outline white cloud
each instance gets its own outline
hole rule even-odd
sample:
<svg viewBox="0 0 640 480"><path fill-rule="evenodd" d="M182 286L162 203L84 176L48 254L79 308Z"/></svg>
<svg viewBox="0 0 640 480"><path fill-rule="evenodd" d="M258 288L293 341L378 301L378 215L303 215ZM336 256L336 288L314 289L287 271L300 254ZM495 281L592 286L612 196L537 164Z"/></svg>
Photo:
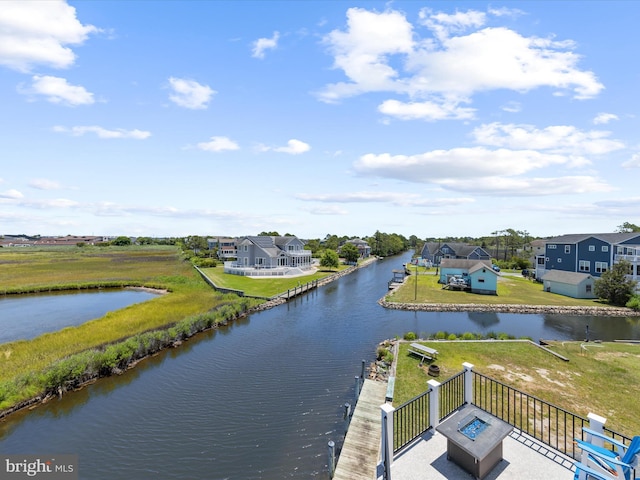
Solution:
<svg viewBox="0 0 640 480"><path fill-rule="evenodd" d="M460 107L459 102L452 103L428 101L420 102L410 102L406 103L395 100L387 100L378 106L378 110L383 114L403 120L410 120L421 119L426 120L463 119L472 119L476 109Z"/></svg>
<svg viewBox="0 0 640 480"><path fill-rule="evenodd" d="M522 110L522 106L519 102L511 101L501 107L503 111L505 111L511 113L517 113L521 111Z"/></svg>
<svg viewBox="0 0 640 480"><path fill-rule="evenodd" d="M237 150L240 148L238 144L227 137L219 136L212 136L209 142L202 142L197 144L198 148L205 151L217 152L231 150Z"/></svg>
<svg viewBox="0 0 640 480"><path fill-rule="evenodd" d="M610 113L600 113L593 119L593 123L597 125L600 124L606 124L613 120L618 120L619 117L617 115Z"/></svg>
<svg viewBox="0 0 640 480"><path fill-rule="evenodd" d="M500 175L511 177L524 174L533 170L551 166L565 165L571 161L568 157L556 154L546 154L531 150L523 150L517 151L506 149L493 150L482 147L456 148L448 150L437 150L415 155L365 154L354 164L355 171L363 175L391 178L420 183L435 183L443 179L458 178L473 178L480 182L482 178Z"/></svg>
<svg viewBox="0 0 640 480"><path fill-rule="evenodd" d="M79 202L68 199L60 198L58 199L36 200L28 200L21 203L21 205L27 207L43 209L54 208L69 208L76 207L80 206Z"/></svg>
<svg viewBox="0 0 640 480"><path fill-rule="evenodd" d="M74 64L76 56L68 45L80 45L92 34L99 30L91 25L83 25L76 17L75 8L60 0L27 1L21 0L3 0L1 4L0 27L0 64L22 72L29 72L33 66L42 65L57 68L66 68Z"/></svg>
<svg viewBox="0 0 640 480"><path fill-rule="evenodd" d="M473 130L472 134L478 144L519 149L529 149L548 150L555 153L570 153L576 155L584 154L595 155L604 154L626 147L621 141L609 139L610 132L597 130L587 131L582 131L573 126L548 126L541 130L531 125L502 124L497 122L489 124L484 124Z"/></svg>
<svg viewBox="0 0 640 480"><path fill-rule="evenodd" d="M109 130L99 126L76 126L69 128L62 126L54 126L52 131L59 133L67 133L73 136L82 136L87 133L95 133L99 138L106 139L136 139L140 140L149 138L152 134L147 131L142 131L137 129L131 130L119 129Z"/></svg>
<svg viewBox="0 0 640 480"><path fill-rule="evenodd" d="M53 190L60 189L61 185L58 182L47 179L40 178L38 179L34 179L29 182L29 186L36 189L43 190Z"/></svg>
<svg viewBox="0 0 640 480"><path fill-rule="evenodd" d="M380 107L390 114L397 112L399 118L430 118L430 114L417 115L422 108L458 112L458 104L469 102L474 94L485 91L504 89L523 92L546 86L560 92L573 91L574 98L583 99L594 97L604 88L592 72L580 69L578 65L580 57L572 51L574 44L570 41L558 41L552 38L526 37L510 29L502 27L484 27L485 13L475 11L459 12L451 15L423 10L420 21L431 30L433 36L422 39L403 13L391 10L380 13L352 7L347 12L347 25L345 30L334 30L324 37L324 41L334 57L334 67L343 71L348 81L326 85L318 94L319 99L326 102L336 102L347 97L369 92L385 92L408 96L410 101L403 109L400 102L393 104L386 102ZM460 118L468 118L469 110L464 110Z"/></svg>
<svg viewBox="0 0 640 480"><path fill-rule="evenodd" d="M252 57L256 58L263 59L265 55L265 51L269 49L276 49L278 42L280 34L276 30L271 38L260 38L253 43Z"/></svg>
<svg viewBox="0 0 640 480"><path fill-rule="evenodd" d="M352 83L329 84L319 96L323 101L332 102L348 96L355 95L369 91L385 91L397 89L396 82L397 73L388 63L388 56L395 54L409 54L413 47L413 28L401 12L389 11L380 14L357 8L350 8L347 12L347 31L334 30L323 39L334 56L334 67L343 70Z"/></svg>
<svg viewBox="0 0 640 480"><path fill-rule="evenodd" d="M627 168L640 168L640 153L637 153L632 156L630 160L627 161L622 164L622 167Z"/></svg>
<svg viewBox="0 0 640 480"><path fill-rule="evenodd" d="M421 195L402 192L357 192L330 194L298 194L294 196L298 199L305 201L314 201L330 203L389 203L400 206L432 206L436 205L465 204L474 202L473 198L464 198L460 197L451 199L447 198L438 199L434 198L428 198Z"/></svg>
<svg viewBox="0 0 640 480"><path fill-rule="evenodd" d="M192 80L170 77L169 82L174 93L169 96L170 100L179 106L190 109L206 109L211 99L216 92L208 86L200 84Z"/></svg>
<svg viewBox="0 0 640 480"><path fill-rule="evenodd" d="M303 210L313 215L346 215L349 213L346 209L336 206L331 205L329 206L321 206L305 209Z"/></svg>
<svg viewBox="0 0 640 480"><path fill-rule="evenodd" d="M35 75L32 79L32 85L28 88L19 87L18 91L23 94L34 96L40 95L46 97L48 102L70 106L89 105L95 102L93 93L89 92L83 87L69 84L66 79L60 77Z"/></svg>
<svg viewBox="0 0 640 480"><path fill-rule="evenodd" d="M467 194L516 197L523 196L569 195L613 191L612 187L602 180L587 176L569 176L549 178L523 178L497 177L487 177L480 179L444 179L436 182L448 190L463 192Z"/></svg>
<svg viewBox="0 0 640 480"><path fill-rule="evenodd" d="M24 197L24 196L20 191L13 189L8 190L3 192L0 192L0 198L11 199L19 199Z"/></svg>
<svg viewBox="0 0 640 480"><path fill-rule="evenodd" d="M278 147L274 147L273 150L277 152L292 154L294 155L304 153L311 149L310 145L306 143L296 139L292 139L287 142L287 146Z"/></svg>

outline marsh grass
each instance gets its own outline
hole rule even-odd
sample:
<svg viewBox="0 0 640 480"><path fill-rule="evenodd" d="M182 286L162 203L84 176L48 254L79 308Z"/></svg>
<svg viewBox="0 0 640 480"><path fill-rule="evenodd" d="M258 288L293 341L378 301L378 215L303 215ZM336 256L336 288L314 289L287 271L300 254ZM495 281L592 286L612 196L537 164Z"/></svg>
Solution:
<svg viewBox="0 0 640 480"><path fill-rule="evenodd" d="M454 342L432 341L424 344L439 351L437 363L441 370L439 381L441 382L463 370L462 363L468 362L474 365L474 370L571 412L584 416L592 412L608 418L607 427L630 436L640 434L640 419L637 414L637 393L640 389L640 345L612 342L598 343L564 342L551 342L550 348L568 358L568 363L527 342L500 341L484 342ZM427 390L428 364L419 367L420 359L408 354L408 343L401 343L396 365L397 369L394 397L394 405L399 405Z"/></svg>
<svg viewBox="0 0 640 480"><path fill-rule="evenodd" d="M151 347L186 338L194 333L230 318L256 305L256 301L218 293L212 290L183 258L175 247L161 247L89 248L12 251L0 250L0 292L12 292L61 290L103 285L134 285L164 289L172 293L115 311L109 312L104 316L80 325L45 334L30 340L21 340L0 345L0 410L47 391L60 387L64 389L88 376L105 373L126 363Z"/></svg>

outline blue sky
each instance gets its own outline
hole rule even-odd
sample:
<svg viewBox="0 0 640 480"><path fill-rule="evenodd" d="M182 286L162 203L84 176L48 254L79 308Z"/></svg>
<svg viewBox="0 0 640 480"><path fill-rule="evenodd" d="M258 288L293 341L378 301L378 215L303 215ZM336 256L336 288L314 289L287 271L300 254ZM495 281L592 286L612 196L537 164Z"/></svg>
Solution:
<svg viewBox="0 0 640 480"><path fill-rule="evenodd" d="M640 64L638 58L640 2L592 1L503 2L197 1L2 1L0 5L0 233L168 236L256 234L267 229L313 239L330 234L364 236L379 231L424 237L488 235L510 227L537 236L613 231L625 221L640 225L640 118Z"/></svg>

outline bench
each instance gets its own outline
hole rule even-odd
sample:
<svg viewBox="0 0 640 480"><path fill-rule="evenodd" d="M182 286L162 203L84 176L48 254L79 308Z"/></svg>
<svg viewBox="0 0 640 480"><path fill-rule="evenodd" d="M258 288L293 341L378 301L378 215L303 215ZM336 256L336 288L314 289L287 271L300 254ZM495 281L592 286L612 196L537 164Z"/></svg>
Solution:
<svg viewBox="0 0 640 480"><path fill-rule="evenodd" d="M437 359L438 351L432 348L416 343L411 343L408 352L417 356L421 357L422 359L421 363L427 360L433 360Z"/></svg>
<svg viewBox="0 0 640 480"><path fill-rule="evenodd" d="M388 379L388 384L385 398L385 402L390 402L393 400L395 381L395 377L391 376Z"/></svg>

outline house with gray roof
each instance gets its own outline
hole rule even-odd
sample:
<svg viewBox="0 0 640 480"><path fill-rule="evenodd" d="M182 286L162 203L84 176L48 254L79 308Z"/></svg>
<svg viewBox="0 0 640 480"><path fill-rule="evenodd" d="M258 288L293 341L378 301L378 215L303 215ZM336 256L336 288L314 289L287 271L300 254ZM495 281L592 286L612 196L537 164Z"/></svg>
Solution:
<svg viewBox="0 0 640 480"><path fill-rule="evenodd" d="M497 295L497 280L500 274L492 269L490 260L449 259L442 259L440 266L440 274L439 283L447 285L452 277L462 278L472 293Z"/></svg>
<svg viewBox="0 0 640 480"><path fill-rule="evenodd" d="M345 240L344 244L353 244L358 250L360 258L366 258L370 256L371 252L371 248L367 242L357 237L346 241Z"/></svg>
<svg viewBox="0 0 640 480"><path fill-rule="evenodd" d="M440 243L436 242L425 242L421 253L421 257L424 261L429 262L433 265L440 265L441 259L457 259L480 260L491 260L490 254L480 246L470 245L465 243L453 242Z"/></svg>
<svg viewBox="0 0 640 480"><path fill-rule="evenodd" d="M595 278L591 274L562 271L560 270L552 270L545 273L542 279L544 287L544 291L576 298L582 298L586 299L595 298L594 287Z"/></svg>
<svg viewBox="0 0 640 480"><path fill-rule="evenodd" d="M225 273L252 276L295 275L304 274L312 268L312 251L304 249L304 243L295 236L245 236L237 239L237 260L233 262L225 262Z"/></svg>
<svg viewBox="0 0 640 480"><path fill-rule="evenodd" d="M588 274L598 278L615 264L623 260L627 261L632 265L628 277L636 281L640 281L640 232L627 232L625 233L582 234L573 234L550 238L545 240L544 256L538 256L536 263L536 278L542 279L546 273L553 270Z"/></svg>

